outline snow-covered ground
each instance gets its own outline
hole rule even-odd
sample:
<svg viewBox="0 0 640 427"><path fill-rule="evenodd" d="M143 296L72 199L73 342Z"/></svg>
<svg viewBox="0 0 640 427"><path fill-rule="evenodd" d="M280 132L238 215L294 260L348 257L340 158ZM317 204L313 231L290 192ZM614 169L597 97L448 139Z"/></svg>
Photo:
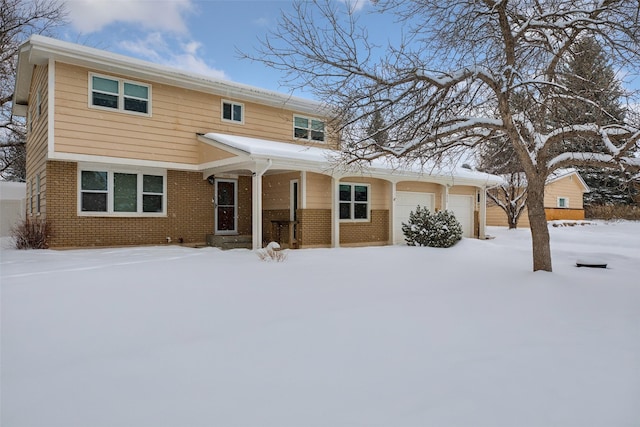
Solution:
<svg viewBox="0 0 640 427"><path fill-rule="evenodd" d="M531 272L530 231L489 228L494 240L481 241L465 239L449 250L400 246L289 251L286 262L263 262L249 250L222 251L211 248L195 249L176 246L58 251L18 251L4 248L1 253L2 319L1 423L2 427L246 426L338 426L609 427L640 426L640 222L600 222L576 227L551 227L554 273ZM596 258L608 262L608 269L577 268L577 258Z"/></svg>

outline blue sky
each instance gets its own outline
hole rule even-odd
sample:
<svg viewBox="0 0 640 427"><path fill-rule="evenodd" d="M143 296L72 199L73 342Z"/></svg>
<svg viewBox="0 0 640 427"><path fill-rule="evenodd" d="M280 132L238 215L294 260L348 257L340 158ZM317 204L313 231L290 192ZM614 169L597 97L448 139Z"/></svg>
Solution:
<svg viewBox="0 0 640 427"><path fill-rule="evenodd" d="M69 13L69 24L57 30L56 36L61 39L207 75L278 91L289 92L288 88L279 84L283 76L281 72L267 68L262 64L238 58L237 49L251 54L258 45L258 38L262 38L275 27L282 10L288 11L292 9L290 0L76 0L66 0L66 7ZM357 0L351 3L363 14L370 7L369 0ZM297 92L296 95L311 97Z"/></svg>
<svg viewBox="0 0 640 427"><path fill-rule="evenodd" d="M257 38L262 38L271 30L275 29L281 12L292 11L292 0L65 0L70 24L57 30L56 37L66 40L198 73L282 92L289 92L289 88L279 85L284 75L259 63L238 58L237 50L252 54L259 43ZM370 36L378 38L377 43L382 44L400 33L402 29L394 25L391 17L366 13L373 9L370 0L334 0L345 7L353 7L361 17L360 23L367 26ZM295 92L297 96L312 97L308 94Z"/></svg>

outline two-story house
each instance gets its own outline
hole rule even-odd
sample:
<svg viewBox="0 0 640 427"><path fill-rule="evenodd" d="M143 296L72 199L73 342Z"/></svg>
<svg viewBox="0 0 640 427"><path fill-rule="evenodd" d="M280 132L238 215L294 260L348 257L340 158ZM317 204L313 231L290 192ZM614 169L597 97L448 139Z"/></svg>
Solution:
<svg viewBox="0 0 640 427"><path fill-rule="evenodd" d="M460 168L445 171L397 169L382 162L365 169L351 170L337 166L332 158L339 146L338 136L332 131L327 110L321 103L232 82L212 78L34 34L20 49L13 107L14 114L27 117L27 218L46 220L51 229L50 247L63 247L162 244L169 242L222 244L223 240L240 240L244 235L254 249L273 239L295 248L367 245L383 245L403 242L401 226L416 205L452 210L460 220L466 237L484 237L486 200L485 189L500 182L500 178Z"/></svg>

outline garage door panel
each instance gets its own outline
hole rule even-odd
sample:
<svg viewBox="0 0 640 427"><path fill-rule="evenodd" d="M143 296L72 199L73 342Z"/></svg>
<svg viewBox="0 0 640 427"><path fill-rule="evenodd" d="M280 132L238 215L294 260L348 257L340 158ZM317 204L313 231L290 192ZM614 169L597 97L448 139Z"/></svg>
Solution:
<svg viewBox="0 0 640 427"><path fill-rule="evenodd" d="M465 195L449 195L448 210L452 212L461 224L463 231L463 237L473 237L473 230L474 232L473 221L474 216L473 207L473 196Z"/></svg>
<svg viewBox="0 0 640 427"><path fill-rule="evenodd" d="M394 228L394 244L401 244L406 243L404 239L404 235L402 231L402 223L407 223L410 217L410 213L416 210L417 206L426 207L432 212L434 211L435 197L434 193L408 192L398 191L396 194L395 210L394 215L395 219Z"/></svg>

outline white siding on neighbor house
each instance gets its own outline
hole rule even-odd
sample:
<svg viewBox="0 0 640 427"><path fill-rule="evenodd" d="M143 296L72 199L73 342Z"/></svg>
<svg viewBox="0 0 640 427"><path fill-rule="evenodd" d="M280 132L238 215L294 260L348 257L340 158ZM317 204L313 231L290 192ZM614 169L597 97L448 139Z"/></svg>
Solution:
<svg viewBox="0 0 640 427"><path fill-rule="evenodd" d="M0 237L6 237L11 235L11 230L17 222L25 218L25 213L26 183L8 182L0 181Z"/></svg>

